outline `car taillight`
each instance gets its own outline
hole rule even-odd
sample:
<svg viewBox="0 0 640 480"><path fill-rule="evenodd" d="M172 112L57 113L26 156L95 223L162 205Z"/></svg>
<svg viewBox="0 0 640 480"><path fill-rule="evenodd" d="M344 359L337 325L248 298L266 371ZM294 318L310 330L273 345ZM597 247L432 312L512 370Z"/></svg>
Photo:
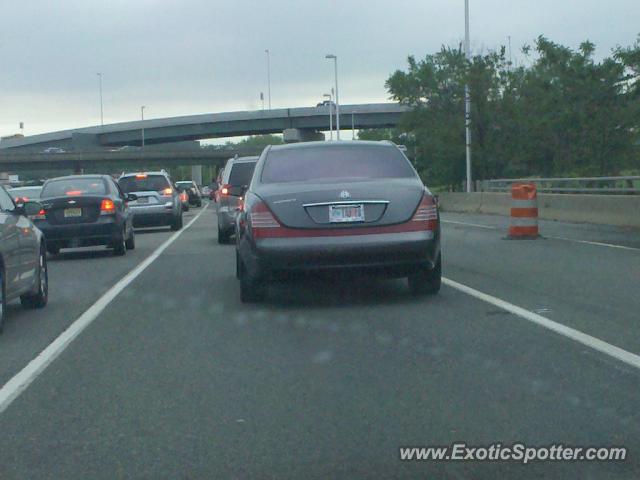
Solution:
<svg viewBox="0 0 640 480"><path fill-rule="evenodd" d="M253 207L249 215L250 223L252 234L255 239L266 238L280 236L279 234L283 227L281 225L275 218L264 202L260 202Z"/></svg>
<svg viewBox="0 0 640 480"><path fill-rule="evenodd" d="M164 196L171 196L173 193L173 189L170 187L161 191L161 194Z"/></svg>
<svg viewBox="0 0 640 480"><path fill-rule="evenodd" d="M42 209L37 213L39 214L29 216L29 219L34 220L45 220L46 218L46 211L43 209Z"/></svg>
<svg viewBox="0 0 640 480"><path fill-rule="evenodd" d="M188 196L186 192L182 192L180 195L181 201L186 202L188 200Z"/></svg>
<svg viewBox="0 0 640 480"><path fill-rule="evenodd" d="M82 195L82 191L78 190L71 190L73 191L68 191L67 190L66 195L71 196L77 196Z"/></svg>
<svg viewBox="0 0 640 480"><path fill-rule="evenodd" d="M424 194L421 202L413 216L410 222L418 222L424 225L424 230L436 230L438 227L438 209L434 197L428 194Z"/></svg>
<svg viewBox="0 0 640 480"><path fill-rule="evenodd" d="M103 215L107 215L114 214L115 212L115 205L113 201L109 199L103 199L100 208L100 214Z"/></svg>
<svg viewBox="0 0 640 480"><path fill-rule="evenodd" d="M228 195L230 191L230 186L228 185L224 185L221 189L220 191L222 195Z"/></svg>

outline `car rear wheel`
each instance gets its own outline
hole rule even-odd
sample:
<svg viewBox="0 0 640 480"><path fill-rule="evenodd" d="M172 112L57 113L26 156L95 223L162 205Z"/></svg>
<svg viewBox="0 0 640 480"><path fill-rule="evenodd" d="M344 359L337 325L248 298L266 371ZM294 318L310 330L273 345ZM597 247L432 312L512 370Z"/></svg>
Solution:
<svg viewBox="0 0 640 480"><path fill-rule="evenodd" d="M171 230L173 231L177 231L182 229L183 225L183 219L182 214L180 214L177 219L173 220L175 221L171 224Z"/></svg>
<svg viewBox="0 0 640 480"><path fill-rule="evenodd" d="M131 227L130 232L129 238L127 238L126 243L126 249L129 250L134 250L135 248L135 233L133 227Z"/></svg>
<svg viewBox="0 0 640 480"><path fill-rule="evenodd" d="M242 303L255 303L263 301L266 296L266 286L263 280L259 278L249 274L241 260L242 259L238 259L238 271L240 283L240 298Z"/></svg>
<svg viewBox="0 0 640 480"><path fill-rule="evenodd" d="M230 241L230 234L221 230L220 226L218 226L218 243L221 244L228 244Z"/></svg>
<svg viewBox="0 0 640 480"><path fill-rule="evenodd" d="M48 301L48 270L46 258L46 251L42 246L39 258L37 280L35 292L23 295L20 298L22 306L26 308L36 309L37 308L44 308Z"/></svg>
<svg viewBox="0 0 640 480"><path fill-rule="evenodd" d="M408 277L408 281L410 290L413 295L431 295L436 294L439 292L441 285L441 255L438 255L434 269L424 269Z"/></svg>
<svg viewBox="0 0 640 480"><path fill-rule="evenodd" d="M122 232L120 236L115 240L114 250L114 254L118 256L122 256L126 254L127 247L126 246L126 227L124 227Z"/></svg>

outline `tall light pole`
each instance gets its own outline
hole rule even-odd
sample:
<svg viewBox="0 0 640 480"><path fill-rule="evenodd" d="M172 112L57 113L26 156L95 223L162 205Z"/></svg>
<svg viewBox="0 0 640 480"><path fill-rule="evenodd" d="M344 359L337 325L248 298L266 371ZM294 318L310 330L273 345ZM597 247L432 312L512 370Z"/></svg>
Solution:
<svg viewBox="0 0 640 480"><path fill-rule="evenodd" d="M97 75L99 79L99 88L100 104L100 108L101 126L105 125L104 124L103 113L103 100L102 79L102 73L98 72Z"/></svg>
<svg viewBox="0 0 640 480"><path fill-rule="evenodd" d="M336 114L336 137L339 142L340 138L340 113L339 100L338 81L338 77L337 56L334 54L328 54L324 57L327 59L334 59L335 87L335 92Z"/></svg>
<svg viewBox="0 0 640 480"><path fill-rule="evenodd" d="M267 70L268 92L268 107L270 111L271 109L271 90L270 69L270 51L269 49L265 49L265 51L267 59Z"/></svg>
<svg viewBox="0 0 640 480"><path fill-rule="evenodd" d="M141 105L141 118L142 122L141 135L141 145L144 150L145 144L145 138L144 119L144 109L147 108L143 105L142 107Z"/></svg>
<svg viewBox="0 0 640 480"><path fill-rule="evenodd" d="M465 85L465 119L466 141L466 191L471 193L472 189L471 149L471 99L469 86L467 82ZM470 61L471 56L470 51L469 15L469 0L465 0L465 56L467 61Z"/></svg>
<svg viewBox="0 0 640 480"><path fill-rule="evenodd" d="M331 142L333 139L333 118L332 105L332 101L333 95L331 94L323 94L323 98L324 97L329 99L329 117L330 137Z"/></svg>

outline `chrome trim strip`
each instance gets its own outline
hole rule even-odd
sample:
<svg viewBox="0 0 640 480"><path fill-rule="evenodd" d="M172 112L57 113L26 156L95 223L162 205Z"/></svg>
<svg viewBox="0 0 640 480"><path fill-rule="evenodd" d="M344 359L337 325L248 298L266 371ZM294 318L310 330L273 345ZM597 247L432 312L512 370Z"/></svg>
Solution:
<svg viewBox="0 0 640 480"><path fill-rule="evenodd" d="M391 202L384 200L352 200L348 201L343 201L325 202L317 203L303 204L303 207L324 206L339 205L362 204L388 204Z"/></svg>

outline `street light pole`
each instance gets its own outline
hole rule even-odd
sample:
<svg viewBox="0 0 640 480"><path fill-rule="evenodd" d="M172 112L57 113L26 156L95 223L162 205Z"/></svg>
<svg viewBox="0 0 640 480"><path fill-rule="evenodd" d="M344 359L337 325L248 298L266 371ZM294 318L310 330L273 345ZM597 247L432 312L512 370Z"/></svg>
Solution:
<svg viewBox="0 0 640 480"><path fill-rule="evenodd" d="M99 79L99 84L100 104L100 108L101 126L105 125L104 124L103 113L103 100L102 79L102 74L98 71L97 75Z"/></svg>
<svg viewBox="0 0 640 480"><path fill-rule="evenodd" d="M141 135L141 145L144 150L145 144L145 138L144 119L144 113L145 105L141 106L141 118L142 122Z"/></svg>
<svg viewBox="0 0 640 480"><path fill-rule="evenodd" d="M270 69L270 53L269 49L265 49L265 51L267 58L267 70L268 90L268 107L270 111L271 109L271 90Z"/></svg>
<svg viewBox="0 0 640 480"><path fill-rule="evenodd" d="M468 82L465 86L465 110L466 156L466 191L471 193L472 189L471 149L471 97ZM470 50L469 16L469 0L465 0L465 57L468 62L471 57Z"/></svg>
<svg viewBox="0 0 640 480"><path fill-rule="evenodd" d="M328 54L324 57L327 59L334 59L335 87L335 92L336 114L336 137L339 142L340 138L340 111L339 100L338 79L338 75L337 56L334 54Z"/></svg>
<svg viewBox="0 0 640 480"><path fill-rule="evenodd" d="M332 110L333 96L332 94L324 94L323 97L328 98L329 98L329 117L330 137L330 141L334 140L333 139L333 114Z"/></svg>

